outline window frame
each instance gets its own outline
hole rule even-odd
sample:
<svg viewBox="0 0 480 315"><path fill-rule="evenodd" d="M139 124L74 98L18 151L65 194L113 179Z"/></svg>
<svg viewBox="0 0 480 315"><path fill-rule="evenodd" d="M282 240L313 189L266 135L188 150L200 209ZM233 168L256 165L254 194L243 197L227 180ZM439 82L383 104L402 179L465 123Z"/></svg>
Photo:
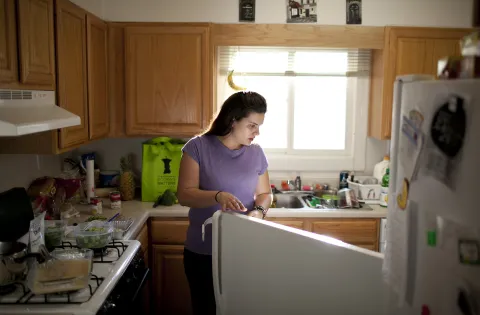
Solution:
<svg viewBox="0 0 480 315"><path fill-rule="evenodd" d="M289 88L287 109L289 117L287 128L287 149L277 149L263 148L269 162L269 171L327 172L345 170L364 171L366 166L366 156L368 112L370 77L365 75L357 76L351 76L345 75L347 78L347 90L345 145L345 150L315 150L293 149L294 133L294 86L293 82L288 83ZM218 67L217 70L217 107L219 109L221 105L228 89L226 81L227 74ZM244 75L263 76L268 76L272 74L255 73ZM284 76L294 78L296 74L286 73ZM328 131L318 131L328 137ZM330 76L329 75L312 75L310 76ZM236 75L242 75L241 72Z"/></svg>

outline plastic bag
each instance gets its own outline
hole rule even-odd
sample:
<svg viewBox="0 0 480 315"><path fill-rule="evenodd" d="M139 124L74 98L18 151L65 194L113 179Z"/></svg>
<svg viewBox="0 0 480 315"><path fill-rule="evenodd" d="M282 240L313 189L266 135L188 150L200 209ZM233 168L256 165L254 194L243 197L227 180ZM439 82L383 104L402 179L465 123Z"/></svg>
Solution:
<svg viewBox="0 0 480 315"><path fill-rule="evenodd" d="M142 172L142 201L151 202L155 202L159 196L163 194L168 189L176 193L177 187L180 163L182 155L182 149L185 142L177 139L171 139L167 137L159 137L143 143Z"/></svg>
<svg viewBox="0 0 480 315"><path fill-rule="evenodd" d="M39 246L41 245L45 245L44 234L44 224L45 212L42 212L42 213L35 217L30 223L29 238L29 242L30 252L33 253L38 253L39 251Z"/></svg>

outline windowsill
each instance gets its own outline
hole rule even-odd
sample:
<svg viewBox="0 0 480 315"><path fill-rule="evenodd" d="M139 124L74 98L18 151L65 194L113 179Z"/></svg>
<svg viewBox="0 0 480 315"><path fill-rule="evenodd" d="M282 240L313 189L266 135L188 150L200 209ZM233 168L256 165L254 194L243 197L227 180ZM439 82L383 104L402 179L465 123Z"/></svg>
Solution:
<svg viewBox="0 0 480 315"><path fill-rule="evenodd" d="M314 156L282 155L265 152L269 163L269 171L288 171L309 172L313 171L318 172L327 172L345 170L364 171L365 167L365 160L360 161L350 156L327 157L325 156Z"/></svg>

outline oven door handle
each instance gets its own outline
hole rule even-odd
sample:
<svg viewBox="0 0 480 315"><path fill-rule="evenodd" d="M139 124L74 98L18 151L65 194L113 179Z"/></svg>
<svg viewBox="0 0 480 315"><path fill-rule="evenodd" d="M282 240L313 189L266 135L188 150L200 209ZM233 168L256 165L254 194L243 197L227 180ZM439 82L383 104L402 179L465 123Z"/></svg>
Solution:
<svg viewBox="0 0 480 315"><path fill-rule="evenodd" d="M150 270L148 267L145 271L145 272L139 285L136 290L134 296L133 294L132 302L135 301L140 292L143 288L145 284L147 281L147 279L150 275Z"/></svg>

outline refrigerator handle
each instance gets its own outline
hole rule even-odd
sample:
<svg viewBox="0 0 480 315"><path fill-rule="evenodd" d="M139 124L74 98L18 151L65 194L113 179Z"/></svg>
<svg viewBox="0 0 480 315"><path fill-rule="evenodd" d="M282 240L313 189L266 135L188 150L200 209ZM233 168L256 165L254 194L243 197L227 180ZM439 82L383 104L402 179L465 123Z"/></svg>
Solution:
<svg viewBox="0 0 480 315"><path fill-rule="evenodd" d="M217 311L217 315L221 315L224 314L223 309L224 311L222 295L221 281L220 274L221 276L220 263L220 219L222 214L222 210L219 210L213 214L212 231L212 266L213 284Z"/></svg>

